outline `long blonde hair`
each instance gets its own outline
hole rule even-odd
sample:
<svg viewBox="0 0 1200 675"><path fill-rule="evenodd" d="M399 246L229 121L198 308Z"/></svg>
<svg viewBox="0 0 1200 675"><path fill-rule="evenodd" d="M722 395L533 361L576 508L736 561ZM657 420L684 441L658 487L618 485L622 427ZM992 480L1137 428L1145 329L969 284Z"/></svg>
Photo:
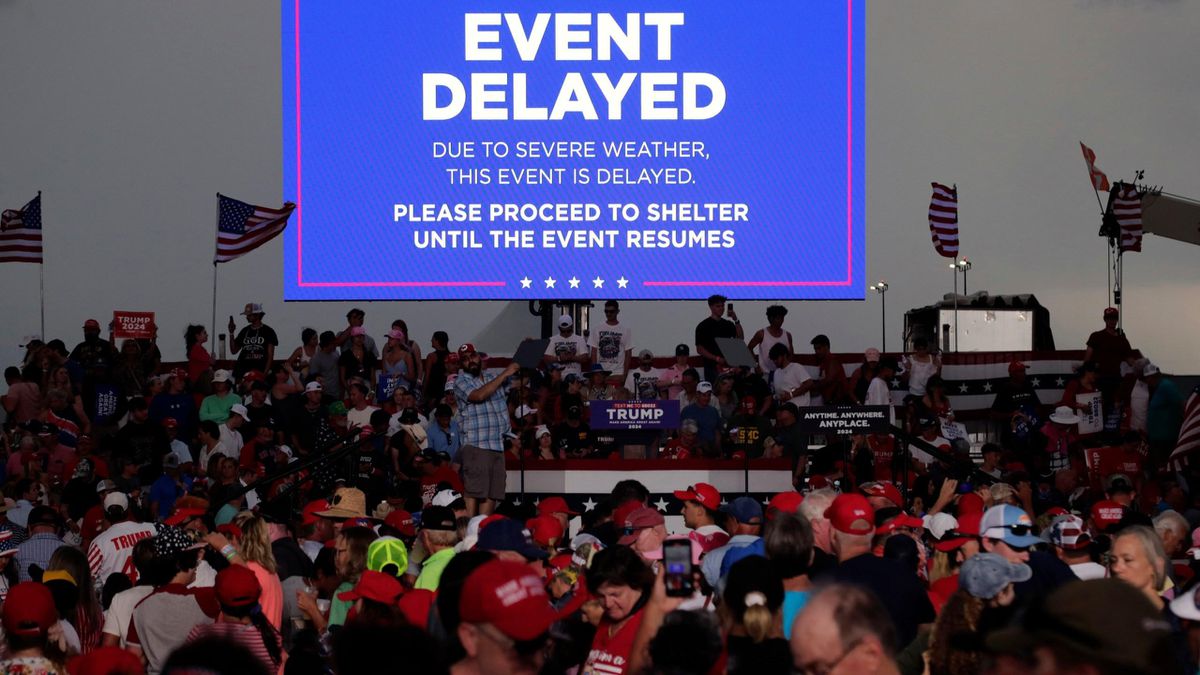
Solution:
<svg viewBox="0 0 1200 675"><path fill-rule="evenodd" d="M276 573L277 567L271 546L267 524L263 519L247 511L238 513L234 520L242 532L238 547L239 554L248 562L255 562L272 574Z"/></svg>

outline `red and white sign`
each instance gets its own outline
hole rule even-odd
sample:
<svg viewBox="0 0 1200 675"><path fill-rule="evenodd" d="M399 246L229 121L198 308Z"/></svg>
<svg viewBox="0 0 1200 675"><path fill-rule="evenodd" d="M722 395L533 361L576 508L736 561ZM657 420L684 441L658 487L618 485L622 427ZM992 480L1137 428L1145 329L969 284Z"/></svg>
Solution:
<svg viewBox="0 0 1200 675"><path fill-rule="evenodd" d="M113 317L114 337L118 339L149 339L154 337L155 329L155 312L143 312L114 310Z"/></svg>

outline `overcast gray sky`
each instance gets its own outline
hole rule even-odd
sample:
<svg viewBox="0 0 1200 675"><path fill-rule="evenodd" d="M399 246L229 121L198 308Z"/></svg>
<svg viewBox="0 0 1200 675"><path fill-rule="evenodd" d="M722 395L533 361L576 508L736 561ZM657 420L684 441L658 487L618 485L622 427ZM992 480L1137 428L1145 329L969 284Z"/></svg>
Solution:
<svg viewBox="0 0 1200 675"><path fill-rule="evenodd" d="M1077 144L1082 139L1096 150L1100 166L1115 180L1145 168L1148 181L1200 198L1200 87L1196 87L1200 2L1113 0L888 0L869 3L867 59L867 267L870 278L889 280L889 346L898 346L904 309L931 303L950 290L951 274L930 244L926 218L931 180L959 185L963 254L974 262L969 287L1000 293L1034 292L1049 309L1059 348L1076 347L1099 325L1106 292L1105 243L1095 235L1100 222ZM266 0L104 0L0 0L0 208L15 208L44 190L46 331L74 345L85 317L107 322L113 309L156 310L165 357L181 358L185 323L211 321L215 192L263 204L281 202L278 2ZM1200 248L1151 236L1126 262L1126 327L1132 342L1170 372L1199 373L1194 344L1200 332ZM220 268L219 325L249 301L262 301L287 351L298 344L300 326L341 327L348 303L283 304L280 241ZM521 303L373 303L367 306L369 331L380 336L393 317L404 317L423 344L434 329L448 330L454 342L472 338L498 351L482 334L496 321L533 333L537 328ZM799 338L827 332L839 352L879 345L879 299L864 302L790 303L788 326ZM22 336L38 332L38 266L0 264L0 362L14 363ZM633 325L636 346L666 352L678 341L690 342L692 325L707 313L703 303L625 303L622 317ZM748 328L760 326L765 303L737 303Z"/></svg>

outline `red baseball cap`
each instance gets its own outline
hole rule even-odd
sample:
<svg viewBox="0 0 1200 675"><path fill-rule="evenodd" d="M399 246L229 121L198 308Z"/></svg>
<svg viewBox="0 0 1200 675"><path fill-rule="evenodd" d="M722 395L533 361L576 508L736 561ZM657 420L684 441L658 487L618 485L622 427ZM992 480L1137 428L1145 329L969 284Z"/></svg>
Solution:
<svg viewBox="0 0 1200 675"><path fill-rule="evenodd" d="M636 541L639 531L661 525L665 525L665 517L655 508L642 506L629 513L622 522L616 524L623 534L617 542L622 545L630 545Z"/></svg>
<svg viewBox="0 0 1200 675"><path fill-rule="evenodd" d="M924 527L924 520L908 514L903 512L875 530L875 534L888 534L893 532L897 529L903 527L915 529Z"/></svg>
<svg viewBox="0 0 1200 675"><path fill-rule="evenodd" d="M824 513L824 517L828 519L835 530L852 535L868 535L874 533L874 511L870 504L864 496L855 494L840 494L832 503Z"/></svg>
<svg viewBox="0 0 1200 675"><path fill-rule="evenodd" d="M329 502L325 499L311 501L304 506L302 510L301 525L306 526L315 524L318 519L317 513L329 510Z"/></svg>
<svg viewBox="0 0 1200 675"><path fill-rule="evenodd" d="M892 502L895 507L904 507L904 499L899 490L895 485L889 482L881 481L862 484L859 489L865 495L869 497L882 497Z"/></svg>
<svg viewBox="0 0 1200 675"><path fill-rule="evenodd" d="M400 532L403 536L410 537L415 537L417 533L414 521L412 514L405 510L392 510L384 519L383 524Z"/></svg>
<svg viewBox="0 0 1200 675"><path fill-rule="evenodd" d="M401 612L412 626L424 626L428 624L430 612L436 598L433 591L426 589L413 589L404 593L400 598L397 604Z"/></svg>
<svg viewBox="0 0 1200 675"><path fill-rule="evenodd" d="M570 516L580 515L579 513L571 510L562 496L552 496L540 501L538 505L538 513L545 515L553 513L564 513Z"/></svg>
<svg viewBox="0 0 1200 675"><path fill-rule="evenodd" d="M957 527L945 533L942 539L933 544L934 549L943 552L948 552L956 550L969 541L978 539L980 535L980 525L982 518L982 512L968 512L960 515L957 519Z"/></svg>
<svg viewBox="0 0 1200 675"><path fill-rule="evenodd" d="M83 328L86 329L92 328L99 329L101 324L95 319L87 319L84 323Z"/></svg>
<svg viewBox="0 0 1200 675"><path fill-rule="evenodd" d="M97 648L85 655L72 658L68 663L67 672L73 675L143 675L145 671L140 659L128 650L115 646Z"/></svg>
<svg viewBox="0 0 1200 675"><path fill-rule="evenodd" d="M772 497L768 504L767 515L768 519L772 518L775 512L779 512L796 513L803 500L803 494L793 491L779 493Z"/></svg>
<svg viewBox="0 0 1200 675"><path fill-rule="evenodd" d="M161 423L164 428L178 428L178 420L172 417L164 417Z"/></svg>
<svg viewBox="0 0 1200 675"><path fill-rule="evenodd" d="M1067 515L1070 513L1065 509L1059 506L1055 506L1046 510L1045 514L1050 516L1055 517L1063 515Z"/></svg>
<svg viewBox="0 0 1200 675"><path fill-rule="evenodd" d="M1110 527L1119 523L1125 515L1125 507L1119 503L1111 500L1101 500L1092 505L1091 512L1091 517L1099 530L1103 531Z"/></svg>
<svg viewBox="0 0 1200 675"><path fill-rule="evenodd" d="M963 515L974 513L982 514L984 511L984 502L981 496L973 492L961 495L957 503L957 509L959 516L960 523Z"/></svg>
<svg viewBox="0 0 1200 675"><path fill-rule="evenodd" d="M265 376L260 370L250 370L243 377L243 382L248 383L258 381L265 381Z"/></svg>
<svg viewBox="0 0 1200 675"><path fill-rule="evenodd" d="M165 524L175 527L180 526L188 521L201 517L205 514L205 510L198 508L177 508L168 518L164 520Z"/></svg>
<svg viewBox="0 0 1200 675"><path fill-rule="evenodd" d="M461 355L472 354L476 353L476 347L471 343L463 343L458 349L458 353Z"/></svg>
<svg viewBox="0 0 1200 675"><path fill-rule="evenodd" d="M618 529L622 528L629 514L645 505L641 501L634 499L629 499L617 507L613 513L613 521Z"/></svg>
<svg viewBox="0 0 1200 675"><path fill-rule="evenodd" d="M721 503L721 496L719 491L712 485L705 483L697 483L693 486L689 486L686 490L678 490L673 493L675 498L681 501L694 501L709 509L714 511L719 510Z"/></svg>
<svg viewBox="0 0 1200 675"><path fill-rule="evenodd" d="M460 602L460 618L465 623L490 623L509 638L519 641L529 641L545 633L557 618L557 614L551 606L541 578L525 563L502 560L493 560L475 569L467 578L463 586Z"/></svg>
<svg viewBox="0 0 1200 675"><path fill-rule="evenodd" d="M220 571L216 576L214 591L221 605L231 607L244 607L257 603L262 593L262 588L254 572L244 565L233 564Z"/></svg>
<svg viewBox="0 0 1200 675"><path fill-rule="evenodd" d="M216 526L216 531L228 538L241 538L243 534L242 530L238 525L231 523L221 524Z"/></svg>
<svg viewBox="0 0 1200 675"><path fill-rule="evenodd" d="M1008 368L1008 372L1011 373L1019 371L1025 371L1028 367L1026 364L1018 360L1014 360L1010 362Z"/></svg>
<svg viewBox="0 0 1200 675"><path fill-rule="evenodd" d="M1113 307L1107 307L1103 312L1104 317L1114 316L1118 316L1119 312L1117 308Z"/></svg>
<svg viewBox="0 0 1200 675"><path fill-rule="evenodd" d="M45 585L35 582L22 582L11 588L4 603L2 620L5 631L10 634L31 637L43 636L58 620L58 613L51 592Z"/></svg>
<svg viewBox="0 0 1200 675"><path fill-rule="evenodd" d="M552 542L556 542L562 539L563 533L563 529L559 520L551 515L548 514L544 515L540 515L526 522L526 527L530 532L532 540L537 544L543 546L549 546Z"/></svg>
<svg viewBox="0 0 1200 675"><path fill-rule="evenodd" d="M389 605L394 604L404 591L403 587L397 578L382 572L367 570L362 573L358 582L352 590L341 592L336 595L339 600L350 602L363 598Z"/></svg>

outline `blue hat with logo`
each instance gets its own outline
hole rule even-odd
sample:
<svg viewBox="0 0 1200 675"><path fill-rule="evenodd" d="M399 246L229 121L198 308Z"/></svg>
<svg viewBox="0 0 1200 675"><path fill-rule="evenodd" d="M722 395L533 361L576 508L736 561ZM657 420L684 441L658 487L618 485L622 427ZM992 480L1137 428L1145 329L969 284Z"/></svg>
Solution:
<svg viewBox="0 0 1200 675"><path fill-rule="evenodd" d="M720 511L734 517L739 523L746 524L762 524L764 515L763 512L762 504L753 498L745 496L735 498L732 502L720 507Z"/></svg>
<svg viewBox="0 0 1200 675"><path fill-rule="evenodd" d="M987 539L1000 540L1011 547L1022 549L1043 543L1041 539L1033 534L1033 521L1025 511L1018 507L1006 504L991 507L986 511L980 523L980 537Z"/></svg>

